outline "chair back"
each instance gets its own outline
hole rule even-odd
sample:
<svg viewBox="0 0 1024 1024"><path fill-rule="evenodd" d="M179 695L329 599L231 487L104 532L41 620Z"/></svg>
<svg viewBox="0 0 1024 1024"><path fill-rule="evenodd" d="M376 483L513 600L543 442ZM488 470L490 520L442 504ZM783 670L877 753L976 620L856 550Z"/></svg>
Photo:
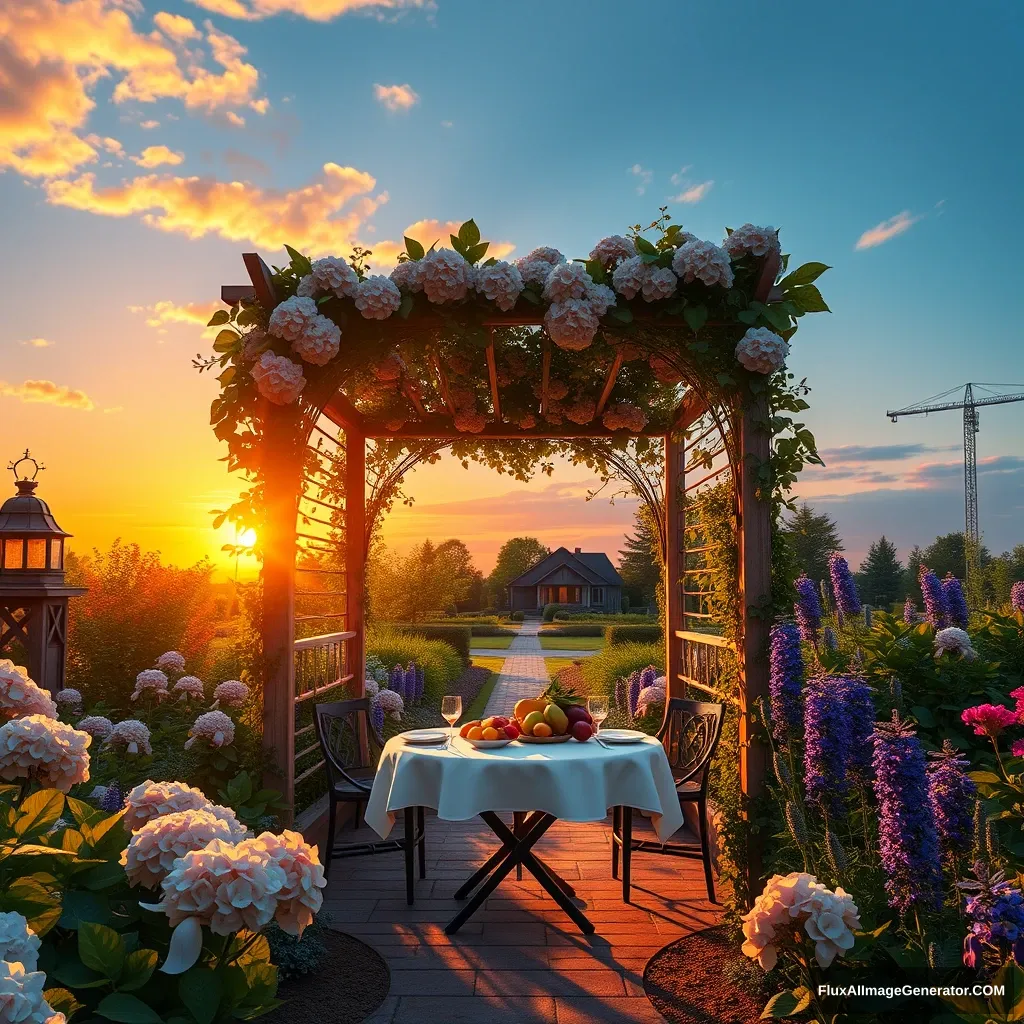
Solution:
<svg viewBox="0 0 1024 1024"><path fill-rule="evenodd" d="M369 698L361 698L318 704L314 706L314 725L331 785L343 779L362 788L368 788L363 782L354 778L352 773L367 769L376 769L382 747L373 729L369 727Z"/></svg>
<svg viewBox="0 0 1024 1024"><path fill-rule="evenodd" d="M666 702L665 716L658 735L666 751L677 785L692 781L700 781L702 789L706 789L708 774L706 770L713 757L721 736L724 709L722 704L691 701L679 698L672 698Z"/></svg>

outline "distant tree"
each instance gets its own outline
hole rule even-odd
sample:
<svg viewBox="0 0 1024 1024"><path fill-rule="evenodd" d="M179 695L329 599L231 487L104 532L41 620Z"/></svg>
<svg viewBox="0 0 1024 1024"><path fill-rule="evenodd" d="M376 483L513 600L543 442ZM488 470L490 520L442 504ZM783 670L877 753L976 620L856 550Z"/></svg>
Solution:
<svg viewBox="0 0 1024 1024"><path fill-rule="evenodd" d="M845 550L835 522L827 513L815 513L811 505L804 503L798 506L791 519L786 522L783 531L794 556L798 568L812 579L819 582L828 577L828 561L831 553Z"/></svg>
<svg viewBox="0 0 1024 1024"><path fill-rule="evenodd" d="M483 587L483 575L473 564L472 556L467 546L461 540L452 538L443 542L437 548L435 557L438 565L445 567L445 571L453 573L458 583L457 589L461 595L453 603L455 610L462 611L477 610L482 607Z"/></svg>
<svg viewBox="0 0 1024 1024"><path fill-rule="evenodd" d="M904 573L904 594L910 596L919 608L923 599L919 583L919 570L924 561L924 553L919 545L914 545L908 554L907 564Z"/></svg>
<svg viewBox="0 0 1024 1024"><path fill-rule="evenodd" d="M963 580L965 573L965 554L964 533L960 531L936 537L935 541L925 549L922 555L924 563L941 578L950 573ZM980 552L980 560L983 568L990 561L991 556L987 548L982 545Z"/></svg>
<svg viewBox="0 0 1024 1024"><path fill-rule="evenodd" d="M468 595L472 582L472 570L468 550L461 541L445 542L437 547L427 538L404 558L380 545L374 546L367 564L367 586L372 617L379 620L416 622L431 615L452 610Z"/></svg>
<svg viewBox="0 0 1024 1024"><path fill-rule="evenodd" d="M884 607L903 597L904 583L904 568L897 556L896 547L883 535L879 540L871 544L867 556L861 564L858 582L863 600L876 607Z"/></svg>
<svg viewBox="0 0 1024 1024"><path fill-rule="evenodd" d="M509 582L523 573L549 554L550 550L535 537L516 537L505 542L499 551L496 564L486 581L486 590L489 603L497 607L508 607L507 589Z"/></svg>
<svg viewBox="0 0 1024 1024"><path fill-rule="evenodd" d="M634 520L634 533L625 535L624 548L620 552L618 571L624 582L631 605L650 605L656 602L663 575L663 567L657 529L649 504L641 503L637 509Z"/></svg>
<svg viewBox="0 0 1024 1024"><path fill-rule="evenodd" d="M1009 552L1005 552L1001 555L993 558L985 568L984 577L984 587L986 600L997 606L1007 604L1010 600L1012 586L1015 581L1013 555Z"/></svg>

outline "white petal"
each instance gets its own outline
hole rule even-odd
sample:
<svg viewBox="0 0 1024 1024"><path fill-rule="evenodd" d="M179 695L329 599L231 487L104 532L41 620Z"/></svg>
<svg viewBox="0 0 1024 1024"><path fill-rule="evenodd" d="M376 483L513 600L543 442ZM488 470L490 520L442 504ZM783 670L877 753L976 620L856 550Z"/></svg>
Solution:
<svg viewBox="0 0 1024 1024"><path fill-rule="evenodd" d="M202 924L197 917L188 917L175 927L172 933L167 959L160 969L164 973L172 975L181 974L191 968L197 961L202 950Z"/></svg>

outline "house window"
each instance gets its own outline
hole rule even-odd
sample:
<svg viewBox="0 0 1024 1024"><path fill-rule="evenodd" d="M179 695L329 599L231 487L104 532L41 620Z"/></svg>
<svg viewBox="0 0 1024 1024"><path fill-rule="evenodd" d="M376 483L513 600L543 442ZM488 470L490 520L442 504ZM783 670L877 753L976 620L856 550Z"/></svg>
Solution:
<svg viewBox="0 0 1024 1024"><path fill-rule="evenodd" d="M604 587L591 587L591 603L595 605L604 605Z"/></svg>

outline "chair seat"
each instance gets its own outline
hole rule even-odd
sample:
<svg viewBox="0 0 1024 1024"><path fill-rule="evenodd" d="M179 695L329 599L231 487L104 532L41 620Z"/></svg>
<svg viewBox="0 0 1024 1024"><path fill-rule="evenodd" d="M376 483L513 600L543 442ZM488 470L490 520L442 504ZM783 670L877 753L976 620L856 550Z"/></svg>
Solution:
<svg viewBox="0 0 1024 1024"><path fill-rule="evenodd" d="M366 800L369 794L368 789L363 789L347 779L342 778L333 780L332 790L335 796L342 800ZM374 769L349 769L348 773L357 781L365 783L367 787L372 786L375 774Z"/></svg>
<svg viewBox="0 0 1024 1024"><path fill-rule="evenodd" d="M699 798L701 790L701 783L698 781L691 780L686 782L676 784L676 791L681 801L693 801Z"/></svg>

